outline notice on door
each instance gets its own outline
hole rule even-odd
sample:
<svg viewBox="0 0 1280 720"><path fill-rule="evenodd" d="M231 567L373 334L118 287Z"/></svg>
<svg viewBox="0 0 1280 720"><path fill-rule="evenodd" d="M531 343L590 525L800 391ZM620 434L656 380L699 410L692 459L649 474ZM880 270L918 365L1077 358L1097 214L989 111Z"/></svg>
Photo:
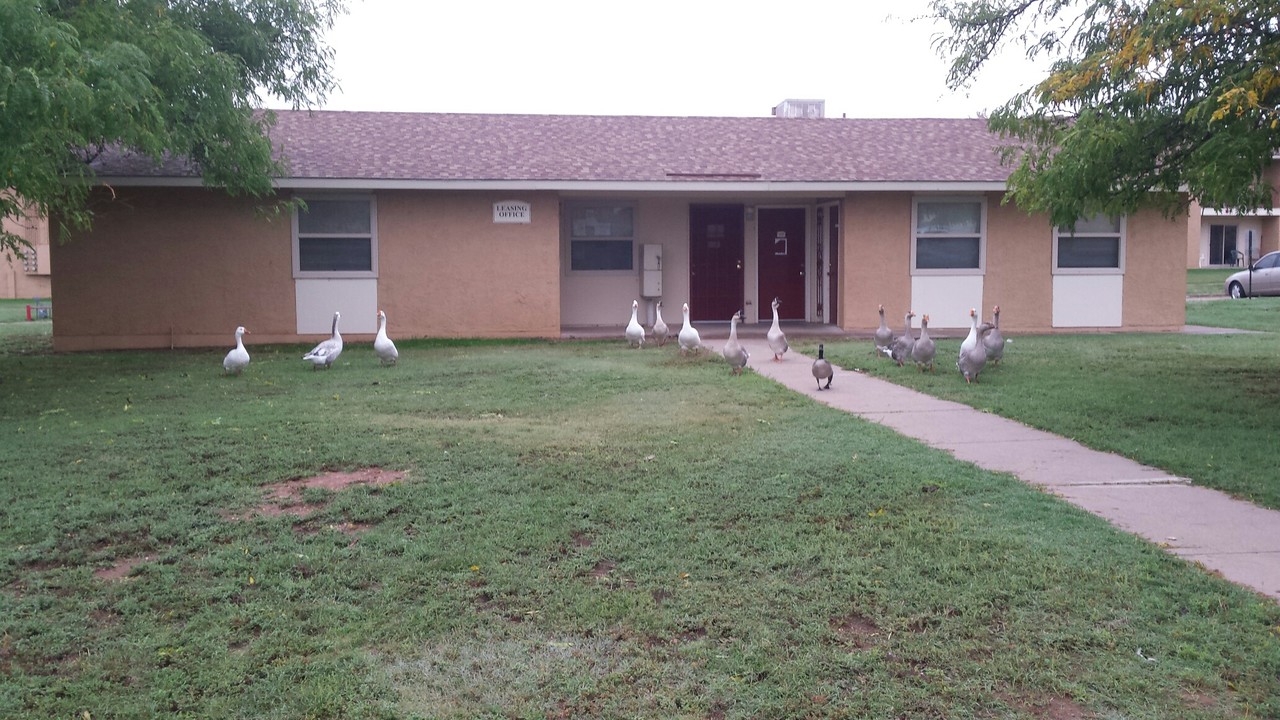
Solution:
<svg viewBox="0 0 1280 720"><path fill-rule="evenodd" d="M493 224L531 224L531 204L523 201L510 200L493 203Z"/></svg>
<svg viewBox="0 0 1280 720"><path fill-rule="evenodd" d="M784 256L788 255L788 240L786 231L778 230L774 242L774 256Z"/></svg>

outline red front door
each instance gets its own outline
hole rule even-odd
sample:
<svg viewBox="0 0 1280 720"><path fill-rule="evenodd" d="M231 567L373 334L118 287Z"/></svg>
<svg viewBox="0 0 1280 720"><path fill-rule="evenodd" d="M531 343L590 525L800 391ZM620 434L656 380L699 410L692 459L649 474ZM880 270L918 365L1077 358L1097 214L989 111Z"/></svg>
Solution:
<svg viewBox="0 0 1280 720"><path fill-rule="evenodd" d="M690 320L729 321L735 312L741 310L743 301L744 209L743 205L691 205L690 210Z"/></svg>
<svg viewBox="0 0 1280 720"><path fill-rule="evenodd" d="M761 208L758 212L758 256L759 274L758 281L759 295L757 301L760 321L772 320L771 302L776 298L780 300L779 315L781 319L805 320L805 305L806 210L802 208Z"/></svg>

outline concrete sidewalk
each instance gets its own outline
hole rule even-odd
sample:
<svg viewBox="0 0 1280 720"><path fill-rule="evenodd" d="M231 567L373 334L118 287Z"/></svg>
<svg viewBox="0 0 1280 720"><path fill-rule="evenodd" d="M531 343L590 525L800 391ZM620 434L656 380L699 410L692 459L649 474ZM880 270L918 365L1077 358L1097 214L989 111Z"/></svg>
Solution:
<svg viewBox="0 0 1280 720"><path fill-rule="evenodd" d="M954 402L942 400L837 366L831 389L818 392L811 371L812 358L789 351L782 362L775 362L765 340L751 337L740 339L751 355L748 366L761 375L826 404L883 425L988 470L1010 473L1107 520L1227 579L1280 600L1280 513L1232 498L1220 492L1191 485L1189 481L1116 455L1092 450L1070 440ZM957 382L964 382L949 358L938 358L938 372L953 372ZM703 337L706 345L719 353L724 340Z"/></svg>

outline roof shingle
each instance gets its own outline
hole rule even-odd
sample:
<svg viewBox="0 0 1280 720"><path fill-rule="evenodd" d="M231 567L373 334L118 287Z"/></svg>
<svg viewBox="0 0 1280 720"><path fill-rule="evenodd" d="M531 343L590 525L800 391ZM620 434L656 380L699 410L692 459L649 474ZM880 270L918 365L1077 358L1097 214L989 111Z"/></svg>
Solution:
<svg viewBox="0 0 1280 720"><path fill-rule="evenodd" d="M785 182L1005 182L1010 171L998 161L999 139L988 131L984 119L829 119L448 114L318 111L276 111L277 121L270 134L288 164L287 178L315 180L669 182L690 181ZM100 176L191 176L172 164L158 168L133 156L107 154L94 165Z"/></svg>

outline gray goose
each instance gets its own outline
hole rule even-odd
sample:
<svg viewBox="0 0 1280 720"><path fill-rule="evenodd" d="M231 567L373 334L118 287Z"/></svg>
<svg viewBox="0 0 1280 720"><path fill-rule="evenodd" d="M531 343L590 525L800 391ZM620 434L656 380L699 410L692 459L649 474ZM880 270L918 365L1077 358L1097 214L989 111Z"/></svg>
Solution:
<svg viewBox="0 0 1280 720"><path fill-rule="evenodd" d="M993 308L993 316L992 329L983 337L983 342L987 349L988 359L993 365L998 365L1002 359L1005 341L999 329L1000 306L996 304Z"/></svg>
<svg viewBox="0 0 1280 720"><path fill-rule="evenodd" d="M830 389L833 376L833 368L831 364L824 356L824 345L820 344L818 350L818 357L813 361L812 368L812 373L818 385L818 390ZM821 383L824 379L827 381L825 386Z"/></svg>
<svg viewBox="0 0 1280 720"><path fill-rule="evenodd" d="M736 332L737 324L743 319L739 310L731 319L731 330L723 351L724 357L730 363L733 375L740 375L749 358L749 352L739 343Z"/></svg>
<svg viewBox="0 0 1280 720"><path fill-rule="evenodd" d="M336 311L333 315L331 337L321 342L305 355L302 358L311 362L314 370L321 368L329 369L343 351L344 344L338 328L341 313Z"/></svg>
<svg viewBox="0 0 1280 720"><path fill-rule="evenodd" d="M891 347L894 340L893 333L886 323L884 305L879 305L879 326L876 330L874 335L875 349L876 353L882 353L887 356L890 356Z"/></svg>
<svg viewBox="0 0 1280 720"><path fill-rule="evenodd" d="M929 337L927 329L929 318L927 314L922 317L920 335L913 346L911 355L918 368L922 371L926 368L933 372L936 352L935 342Z"/></svg>
<svg viewBox="0 0 1280 720"><path fill-rule="evenodd" d="M771 304L773 315L772 324L766 336L767 341L774 355L774 361L781 361L783 355L790 348L784 333L780 327L778 310L780 303L779 298L774 298Z"/></svg>
<svg viewBox="0 0 1280 720"><path fill-rule="evenodd" d="M660 299L656 304L655 313L656 311L656 318L653 327L653 331L654 337L659 347L664 346L669 336L669 328L662 317L662 302Z"/></svg>
<svg viewBox="0 0 1280 720"><path fill-rule="evenodd" d="M904 323L905 325L904 334L894 340L891 348L890 355L900 368L906 360L910 359L915 340L911 333L911 319L914 315L913 311L908 310L904 317Z"/></svg>

